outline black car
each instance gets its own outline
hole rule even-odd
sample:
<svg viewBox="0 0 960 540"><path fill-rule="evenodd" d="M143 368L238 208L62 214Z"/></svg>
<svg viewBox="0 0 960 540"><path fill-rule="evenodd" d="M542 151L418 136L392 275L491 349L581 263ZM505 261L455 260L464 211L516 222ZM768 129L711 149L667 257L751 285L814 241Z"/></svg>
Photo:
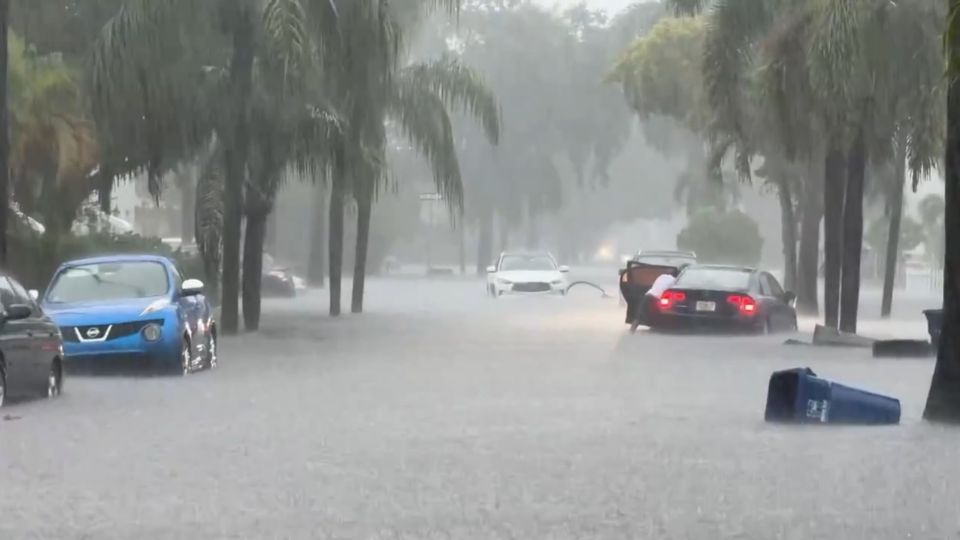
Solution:
<svg viewBox="0 0 960 540"><path fill-rule="evenodd" d="M62 364L63 350L60 331L51 319L45 315L34 299L19 283L11 278L0 275L0 305L2 309L0 316L0 407L8 396L24 397L42 395L54 397L61 393L63 382Z"/></svg>
<svg viewBox="0 0 960 540"><path fill-rule="evenodd" d="M692 265L681 272L673 286L662 294L657 302L657 308L651 316L650 324L655 328L710 328L751 331L765 333L797 330L797 315L793 306L795 295L784 290L773 276L767 272L745 267L713 265Z"/></svg>

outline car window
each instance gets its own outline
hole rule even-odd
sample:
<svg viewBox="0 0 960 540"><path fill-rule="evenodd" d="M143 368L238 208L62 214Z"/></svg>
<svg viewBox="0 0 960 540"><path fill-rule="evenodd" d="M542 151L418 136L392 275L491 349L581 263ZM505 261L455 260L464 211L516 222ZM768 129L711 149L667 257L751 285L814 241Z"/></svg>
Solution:
<svg viewBox="0 0 960 540"><path fill-rule="evenodd" d="M769 283L769 277L765 274L761 274L759 281L761 295L770 297L774 296L772 288Z"/></svg>
<svg viewBox="0 0 960 540"><path fill-rule="evenodd" d="M7 278L11 285L15 295L17 304L27 305L31 307L35 314L37 311L37 306L27 290L18 282L11 278Z"/></svg>
<svg viewBox="0 0 960 540"><path fill-rule="evenodd" d="M639 255L634 258L634 262L643 264L652 265L674 267L678 267L682 265L692 264L696 262L696 259L691 257L680 255L658 254L650 254L648 255Z"/></svg>
<svg viewBox="0 0 960 540"><path fill-rule="evenodd" d="M784 298L785 292L776 279L776 278L769 274L765 274L768 284L771 295L778 298Z"/></svg>
<svg viewBox="0 0 960 540"><path fill-rule="evenodd" d="M731 268L699 267L691 267L682 272L674 286L675 288L721 290L749 290L753 272L747 269Z"/></svg>
<svg viewBox="0 0 960 540"><path fill-rule="evenodd" d="M120 261L79 265L66 268L57 275L46 298L50 303L65 303L147 298L163 296L169 292L169 286L166 267L160 263L149 261Z"/></svg>
<svg viewBox="0 0 960 540"><path fill-rule="evenodd" d="M5 309L9 309L13 305L19 303L17 299L17 294L9 280L4 277L0 277L0 301Z"/></svg>
<svg viewBox="0 0 960 540"><path fill-rule="evenodd" d="M553 270L557 269L556 264L551 257L544 255L506 255L502 257L500 264L500 271L509 271L530 270L534 271Z"/></svg>

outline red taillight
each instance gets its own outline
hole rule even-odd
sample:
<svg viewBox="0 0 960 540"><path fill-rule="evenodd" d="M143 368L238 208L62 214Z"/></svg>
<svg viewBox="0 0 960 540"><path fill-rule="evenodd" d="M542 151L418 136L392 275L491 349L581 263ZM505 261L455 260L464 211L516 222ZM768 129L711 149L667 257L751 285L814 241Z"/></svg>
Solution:
<svg viewBox="0 0 960 540"><path fill-rule="evenodd" d="M749 316L755 315L757 311L757 305L755 300L751 297L747 295L730 295L727 299L728 303L736 307L741 314Z"/></svg>
<svg viewBox="0 0 960 540"><path fill-rule="evenodd" d="M673 290L666 290L661 296L659 300L659 305L662 310L667 310L673 307L673 305L686 299L685 293Z"/></svg>

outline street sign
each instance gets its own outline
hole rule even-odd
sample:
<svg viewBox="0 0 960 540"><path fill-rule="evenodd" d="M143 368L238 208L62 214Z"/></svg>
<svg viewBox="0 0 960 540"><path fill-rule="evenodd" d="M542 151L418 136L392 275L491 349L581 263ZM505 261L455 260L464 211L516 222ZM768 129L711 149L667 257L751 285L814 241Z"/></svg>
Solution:
<svg viewBox="0 0 960 540"><path fill-rule="evenodd" d="M421 201L438 201L443 200L442 194L437 193L426 193L418 195Z"/></svg>

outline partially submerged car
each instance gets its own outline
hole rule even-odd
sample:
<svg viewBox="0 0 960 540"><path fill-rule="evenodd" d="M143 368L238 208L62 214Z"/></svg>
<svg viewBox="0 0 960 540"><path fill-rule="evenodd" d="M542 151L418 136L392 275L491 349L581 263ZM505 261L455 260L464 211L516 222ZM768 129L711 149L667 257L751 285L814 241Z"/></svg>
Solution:
<svg viewBox="0 0 960 540"><path fill-rule="evenodd" d="M551 254L544 252L504 252L499 257L496 264L487 268L488 275L487 290L490 297L497 297L507 294L553 294L564 295L568 286L566 275L569 271L568 267L559 265Z"/></svg>
<svg viewBox="0 0 960 540"><path fill-rule="evenodd" d="M659 276L666 274L678 274L681 268L697 262L696 254L690 251L668 250L643 250L626 262L626 266L619 271L619 284L621 296L627 305L625 317L625 322L632 325L644 318L646 307L644 301L647 293Z"/></svg>
<svg viewBox="0 0 960 540"><path fill-rule="evenodd" d="M45 395L51 398L61 394L63 383L63 371L62 367L63 349L60 332L54 323L35 302L32 294L27 292L17 281L9 277L0 275L0 407L8 396L22 397Z"/></svg>
<svg viewBox="0 0 960 540"><path fill-rule="evenodd" d="M214 368L217 364L217 328L212 308L203 293L203 283L195 279L184 279L172 260L155 255L123 255L68 261L57 270L41 302L43 308L57 324L63 337L66 363L86 360L92 363L113 360L134 366L149 365L185 375L199 368Z"/></svg>
<svg viewBox="0 0 960 540"><path fill-rule="evenodd" d="M716 265L692 265L681 272L673 286L662 293L657 301L657 308L649 317L648 324L653 328L676 329L719 329L766 333L782 331L793 331L797 329L797 316L794 306L795 295L791 292L784 291L774 276L767 272L747 267Z"/></svg>

